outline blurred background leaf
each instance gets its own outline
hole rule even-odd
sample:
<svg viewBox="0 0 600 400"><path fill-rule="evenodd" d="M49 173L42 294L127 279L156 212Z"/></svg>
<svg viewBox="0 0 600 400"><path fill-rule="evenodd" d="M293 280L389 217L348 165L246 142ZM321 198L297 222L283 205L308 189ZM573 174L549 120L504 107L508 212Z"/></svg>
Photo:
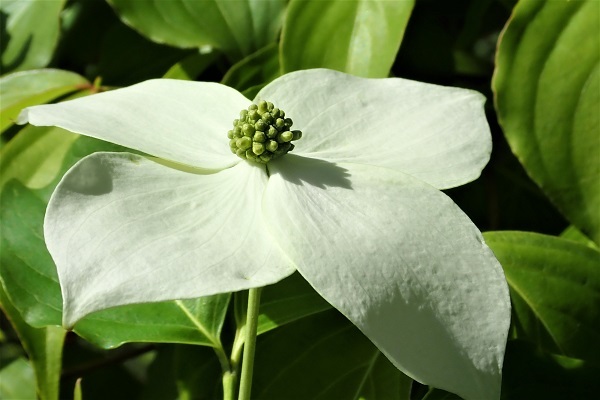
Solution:
<svg viewBox="0 0 600 400"><path fill-rule="evenodd" d="M0 131L2 132L11 125L14 124L19 113L24 108L30 106L49 102L59 97L85 88L90 86L89 82L78 74L67 71L52 69L43 69L39 70L24 71L7 75L0 78L0 96L1 100L0 107Z"/></svg>
<svg viewBox="0 0 600 400"><path fill-rule="evenodd" d="M50 63L59 38L60 28L60 13L67 0L47 0L43 1L25 0L3 0L0 4L0 33L2 37L0 65L0 73L4 74L8 72L45 67Z"/></svg>

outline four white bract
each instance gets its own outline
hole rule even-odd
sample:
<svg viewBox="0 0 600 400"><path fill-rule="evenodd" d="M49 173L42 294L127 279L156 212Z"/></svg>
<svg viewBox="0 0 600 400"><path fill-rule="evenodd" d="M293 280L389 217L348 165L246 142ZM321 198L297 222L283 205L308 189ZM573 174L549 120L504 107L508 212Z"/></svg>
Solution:
<svg viewBox="0 0 600 400"><path fill-rule="evenodd" d="M266 164L248 163L230 152L227 136L233 120L252 103L234 89L215 83L156 80L63 103L27 108L19 120L42 126L53 125L132 148L153 157L121 153L95 153L81 160L62 179L51 199L45 219L45 240L58 269L64 301L64 325L70 326L89 313L118 305L197 297L273 284L298 270L314 289L348 318L401 370L419 381L457 393L467 399L499 399L501 371L510 315L509 294L501 267L468 217L441 190L476 180L491 155L491 138L483 109L484 97L476 92L398 79L363 79L325 69L293 72L277 79L261 90L254 102L268 100L284 111L304 134L292 152Z"/></svg>

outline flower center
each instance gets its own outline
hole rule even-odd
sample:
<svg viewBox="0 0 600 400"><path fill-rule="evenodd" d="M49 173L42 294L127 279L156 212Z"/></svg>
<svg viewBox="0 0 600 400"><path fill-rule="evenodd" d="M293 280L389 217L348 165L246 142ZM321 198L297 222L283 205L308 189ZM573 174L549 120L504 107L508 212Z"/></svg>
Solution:
<svg viewBox="0 0 600 400"><path fill-rule="evenodd" d="M231 151L243 159L265 164L291 151L294 147L291 141L300 139L303 133L298 130L290 131L293 121L289 118L285 118L285 112L277 108L271 103L263 100L257 104L251 104L247 110L240 111L240 119L235 119L233 123L234 128L228 132L229 143Z"/></svg>

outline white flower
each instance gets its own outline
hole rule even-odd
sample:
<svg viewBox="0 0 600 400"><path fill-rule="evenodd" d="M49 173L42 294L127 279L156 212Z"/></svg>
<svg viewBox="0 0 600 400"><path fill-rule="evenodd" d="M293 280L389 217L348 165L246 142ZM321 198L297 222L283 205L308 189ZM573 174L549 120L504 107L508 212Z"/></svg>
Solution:
<svg viewBox="0 0 600 400"><path fill-rule="evenodd" d="M476 92L397 79L364 79L328 70L306 70L282 76L261 90L254 102L266 99L285 111L303 133L294 151L264 165L244 161L230 152L227 135L233 121L251 102L235 90L216 83L153 80L122 89L67 102L27 108L19 120L42 126L52 125L136 149L159 159L123 153L96 153L81 160L63 178L49 202L44 228L47 246L57 266L64 300L64 324L69 327L88 313L118 305L196 297L263 286L277 282L298 270L314 289L355 324L400 369L416 380L477 400L499 398L501 370L510 316L510 301L502 269L475 226L450 199L438 190L457 186L477 178L490 156L491 140L482 105L485 98Z"/></svg>

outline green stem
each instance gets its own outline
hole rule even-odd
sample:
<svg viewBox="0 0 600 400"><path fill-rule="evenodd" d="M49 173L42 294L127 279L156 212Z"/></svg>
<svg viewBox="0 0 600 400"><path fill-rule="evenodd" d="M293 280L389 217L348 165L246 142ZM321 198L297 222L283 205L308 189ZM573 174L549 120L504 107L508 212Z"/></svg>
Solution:
<svg viewBox="0 0 600 400"><path fill-rule="evenodd" d="M247 314L246 318L244 351L243 355L241 376L240 383L240 388L238 400L250 400L255 349L257 332L261 288L254 288L249 290Z"/></svg>
<svg viewBox="0 0 600 400"><path fill-rule="evenodd" d="M222 346L218 347L215 347L214 350L220 362L223 373L222 376L223 396L223 400L235 400L235 396L237 387L237 371L233 368L223 350Z"/></svg>
<svg viewBox="0 0 600 400"><path fill-rule="evenodd" d="M223 397L224 400L235 400L235 396L237 387L236 371L228 371L224 372L222 380L224 396Z"/></svg>

